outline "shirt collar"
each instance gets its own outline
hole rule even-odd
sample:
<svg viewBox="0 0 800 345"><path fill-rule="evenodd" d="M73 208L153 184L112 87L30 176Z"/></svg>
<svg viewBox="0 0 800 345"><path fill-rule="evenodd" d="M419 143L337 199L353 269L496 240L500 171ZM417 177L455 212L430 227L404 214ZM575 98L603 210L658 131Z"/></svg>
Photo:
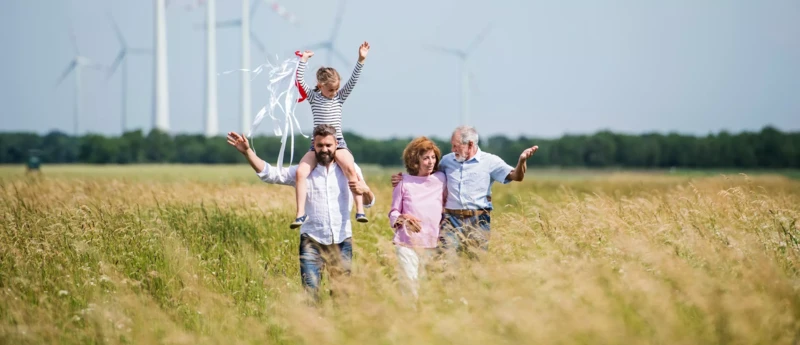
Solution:
<svg viewBox="0 0 800 345"><path fill-rule="evenodd" d="M314 170L314 171L318 171L321 173L327 174L330 170L331 171L335 170L338 165L336 161L334 160L329 166L329 167L322 166L321 164L317 164L315 169Z"/></svg>
<svg viewBox="0 0 800 345"><path fill-rule="evenodd" d="M480 162L480 157L482 156L482 152L480 148L481 147L478 147L476 152L475 156L470 159L464 162L468 162L473 160L477 162Z"/></svg>

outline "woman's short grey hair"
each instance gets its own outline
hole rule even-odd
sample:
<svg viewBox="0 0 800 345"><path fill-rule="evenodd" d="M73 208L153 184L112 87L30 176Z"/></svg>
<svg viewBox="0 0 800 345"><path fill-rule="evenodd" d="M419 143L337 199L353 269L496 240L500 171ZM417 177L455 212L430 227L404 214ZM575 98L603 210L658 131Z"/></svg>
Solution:
<svg viewBox="0 0 800 345"><path fill-rule="evenodd" d="M468 144L471 140L476 146L479 141L479 136L477 131L474 127L470 126L463 125L458 127L454 130L453 135L458 135L462 144Z"/></svg>

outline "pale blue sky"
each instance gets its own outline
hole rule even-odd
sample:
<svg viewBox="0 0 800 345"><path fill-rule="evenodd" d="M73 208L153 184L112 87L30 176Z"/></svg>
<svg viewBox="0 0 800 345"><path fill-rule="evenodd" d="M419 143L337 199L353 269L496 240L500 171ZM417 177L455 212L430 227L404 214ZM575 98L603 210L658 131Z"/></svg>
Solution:
<svg viewBox="0 0 800 345"><path fill-rule="evenodd" d="M800 130L800 0L733 1L638 1L408 0L404 1L349 0L337 44L342 52L355 62L359 42L370 41L372 48L360 82L345 105L343 128L374 138L420 135L446 137L459 122L459 71L455 59L421 50L422 43L464 48L489 21L497 23L470 60L475 82L471 104L473 124L485 135L507 132L514 135L554 137L567 133L589 133L603 129L631 133L676 131L701 135L722 130L757 130L769 123L783 130ZM54 89L54 82L73 56L67 29L71 16L82 54L109 65L118 52L118 44L103 11L110 6L131 46L152 48L152 1L50 0L1 0L0 5L0 67L0 102L3 106L0 131L35 131L43 134L55 128L72 134L73 79ZM176 5L167 10L171 123L173 133L202 133L203 126L204 34L194 27L204 21L204 8L188 11ZM281 0L299 18L298 26L293 28L263 5L252 25L271 53L285 57L329 36L338 1ZM119 135L120 77L117 73L107 83L101 73L86 72L84 80L84 110L80 133L89 132ZM130 59L129 126L151 129L152 58L135 56ZM218 78L220 131L239 130L239 81L236 73ZM218 30L218 71L239 68L240 47L238 30ZM239 17L239 0L217 0L219 21ZM263 78L253 82L253 113L265 102ZM298 115L306 127L310 122L310 108L303 102ZM310 61L312 71L327 59L322 51ZM353 65L334 64L346 79ZM263 56L253 47L252 64L263 61ZM258 132L271 133L270 123L263 123Z"/></svg>

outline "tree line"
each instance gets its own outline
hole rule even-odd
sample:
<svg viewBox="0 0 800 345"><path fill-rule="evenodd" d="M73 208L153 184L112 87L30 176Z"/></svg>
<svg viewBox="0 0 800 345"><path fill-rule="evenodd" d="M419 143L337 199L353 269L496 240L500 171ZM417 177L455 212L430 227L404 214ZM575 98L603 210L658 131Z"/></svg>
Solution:
<svg viewBox="0 0 800 345"><path fill-rule="evenodd" d="M765 127L757 132L742 132L734 134L722 132L705 136L693 136L674 133L648 133L637 135L623 134L604 131L586 135L567 135L552 139L525 137L511 138L500 135L480 138L480 149L499 155L512 166L523 149L537 144L540 150L528 164L532 166L648 168L682 167L687 168L800 168L800 132L783 132L772 127ZM42 136L34 133L0 133L0 164L26 163L33 151L44 164L63 163L113 164L160 163L197 163L204 164L241 163L245 161L237 151L228 145L224 136L207 138L202 135L172 135L156 130L145 133L138 129L116 137L91 134L77 137L54 131ZM377 140L346 132L345 138L358 163L391 166L402 165L402 151L412 137ZM272 136L256 136L250 143L261 157L274 164L281 146L280 138ZM310 140L296 135L293 163L297 163L309 147ZM444 153L450 152L449 138L432 138ZM284 162L289 161L288 142Z"/></svg>

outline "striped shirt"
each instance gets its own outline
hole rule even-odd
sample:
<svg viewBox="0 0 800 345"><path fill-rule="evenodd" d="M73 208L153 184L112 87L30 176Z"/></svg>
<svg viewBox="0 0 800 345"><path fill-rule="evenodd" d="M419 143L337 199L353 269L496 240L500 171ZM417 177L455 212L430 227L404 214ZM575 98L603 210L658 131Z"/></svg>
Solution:
<svg viewBox="0 0 800 345"><path fill-rule="evenodd" d="M300 85L306 93L312 111L313 119L313 124L315 127L321 124L328 124L333 126L336 130L336 138L343 141L343 136L341 128L342 118L342 107L344 102L352 91L359 77L363 64L359 62L357 62L354 70L349 80L335 95L332 99L326 97L322 95L321 91L315 91L306 84L304 78L307 63L301 60L298 65L297 76Z"/></svg>

